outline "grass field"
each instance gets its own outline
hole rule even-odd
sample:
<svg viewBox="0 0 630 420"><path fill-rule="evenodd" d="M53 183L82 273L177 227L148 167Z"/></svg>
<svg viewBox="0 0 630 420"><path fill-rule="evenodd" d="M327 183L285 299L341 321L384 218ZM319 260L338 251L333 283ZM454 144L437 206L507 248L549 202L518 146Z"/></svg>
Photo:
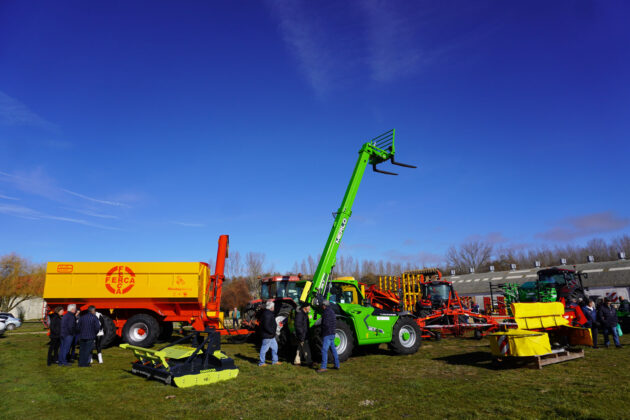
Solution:
<svg viewBox="0 0 630 420"><path fill-rule="evenodd" d="M129 418L278 418L449 418L456 419L479 418L608 418L629 418L630 340L622 336L623 349L586 349L586 358L548 366L539 371L531 369L496 369L492 366L487 342L470 339L445 339L440 342L425 342L416 355L402 357L392 356L383 345L377 353L355 357L343 364L341 370L318 374L312 370L286 364L259 368L255 365L257 353L252 344L223 344L223 350L234 359L241 371L236 379L216 385L179 389L130 374L131 353L114 347L104 352L105 363L87 369L46 366L47 336L41 333L41 324L28 324L0 338L0 419Z"/></svg>

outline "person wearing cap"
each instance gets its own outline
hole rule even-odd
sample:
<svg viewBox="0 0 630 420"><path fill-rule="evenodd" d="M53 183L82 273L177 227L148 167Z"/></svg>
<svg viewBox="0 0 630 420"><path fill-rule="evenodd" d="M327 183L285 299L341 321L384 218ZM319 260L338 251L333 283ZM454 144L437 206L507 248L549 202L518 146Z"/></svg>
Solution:
<svg viewBox="0 0 630 420"><path fill-rule="evenodd" d="M599 317L601 325L603 329L604 339L604 345L608 348L610 344L609 338L609 334L612 334L614 343L617 348L621 348L622 346L619 340L619 336L617 330L618 319L615 309L611 307L611 303L609 298L605 298L603 304L598 312Z"/></svg>
<svg viewBox="0 0 630 420"><path fill-rule="evenodd" d="M272 355L272 365L279 365L282 363L278 361L278 354L277 356L278 346L276 340L276 333L277 325L273 311L274 309L274 302L270 300L266 303L266 307L262 312L260 318L260 323L262 342L259 358L259 362L258 366L266 366L266 355L270 348L271 349Z"/></svg>
<svg viewBox="0 0 630 420"><path fill-rule="evenodd" d="M295 365L299 364L305 366L312 366L311 352L308 337L308 333L309 321L308 314L310 311L310 303L303 303L297 311L295 317L295 334L298 342L298 346L294 362Z"/></svg>
<svg viewBox="0 0 630 420"><path fill-rule="evenodd" d="M623 296L619 296L619 305L618 310L621 312L630 312L630 304L627 299L626 300Z"/></svg>
<svg viewBox="0 0 630 420"><path fill-rule="evenodd" d="M322 350L322 360L320 369L316 372L327 372L328 353L329 348L334 358L334 369L340 369L338 354L334 343L336 327L336 316L328 300L323 300L322 305L323 311L321 321Z"/></svg>

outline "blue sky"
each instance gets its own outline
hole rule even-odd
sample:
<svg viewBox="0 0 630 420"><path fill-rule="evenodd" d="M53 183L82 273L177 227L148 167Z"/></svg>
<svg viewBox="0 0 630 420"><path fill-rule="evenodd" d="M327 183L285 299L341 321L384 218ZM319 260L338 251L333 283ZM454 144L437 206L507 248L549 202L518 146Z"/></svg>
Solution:
<svg viewBox="0 0 630 420"><path fill-rule="evenodd" d="M230 233L232 250L264 252L276 271L289 271L296 260L321 252L362 142L396 127L398 160L419 165L417 170L400 169L398 178L366 172L343 242L342 254L363 258L432 263L451 245L478 238L503 246L528 247L586 242L591 237L610 238L630 231L628 172L630 120L630 6L624 1L420 2L373 1L343 2L82 2L0 2L0 253L17 252L36 261L204 261L215 254L218 234Z"/></svg>

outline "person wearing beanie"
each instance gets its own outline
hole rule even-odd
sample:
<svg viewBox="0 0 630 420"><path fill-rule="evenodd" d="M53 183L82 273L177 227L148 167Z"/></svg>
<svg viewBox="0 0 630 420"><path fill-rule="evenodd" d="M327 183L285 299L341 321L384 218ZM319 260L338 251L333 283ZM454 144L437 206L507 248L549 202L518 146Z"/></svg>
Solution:
<svg viewBox="0 0 630 420"><path fill-rule="evenodd" d="M265 308L262 312L260 318L260 330L262 338L262 345L260 351L258 366L266 366L266 355L270 348L271 349L272 355L272 365L278 365L282 363L278 361L278 354L277 356L278 346L276 340L276 333L277 325L273 311L274 311L274 302L270 299L266 304Z"/></svg>
<svg viewBox="0 0 630 420"><path fill-rule="evenodd" d="M322 305L323 311L321 320L322 352L322 360L320 369L316 371L320 373L327 371L328 354L329 348L334 358L334 368L339 369L340 367L338 355L334 342L336 330L336 316L328 300L323 300Z"/></svg>

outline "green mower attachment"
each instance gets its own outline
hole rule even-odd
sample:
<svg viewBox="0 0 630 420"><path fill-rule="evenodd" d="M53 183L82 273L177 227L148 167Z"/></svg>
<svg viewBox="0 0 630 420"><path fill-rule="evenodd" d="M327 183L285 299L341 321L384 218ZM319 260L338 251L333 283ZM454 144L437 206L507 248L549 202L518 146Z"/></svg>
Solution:
<svg viewBox="0 0 630 420"><path fill-rule="evenodd" d="M156 350L148 349L127 344L120 344L120 348L132 350L137 359L132 365L132 373L151 379L156 379L168 385L173 384L181 388L215 383L224 380L236 378L239 369L234 365L234 361L220 350L220 333L213 329L207 329L202 332L196 331L168 345ZM189 340L194 347L179 344ZM200 334L208 334L202 342Z"/></svg>

